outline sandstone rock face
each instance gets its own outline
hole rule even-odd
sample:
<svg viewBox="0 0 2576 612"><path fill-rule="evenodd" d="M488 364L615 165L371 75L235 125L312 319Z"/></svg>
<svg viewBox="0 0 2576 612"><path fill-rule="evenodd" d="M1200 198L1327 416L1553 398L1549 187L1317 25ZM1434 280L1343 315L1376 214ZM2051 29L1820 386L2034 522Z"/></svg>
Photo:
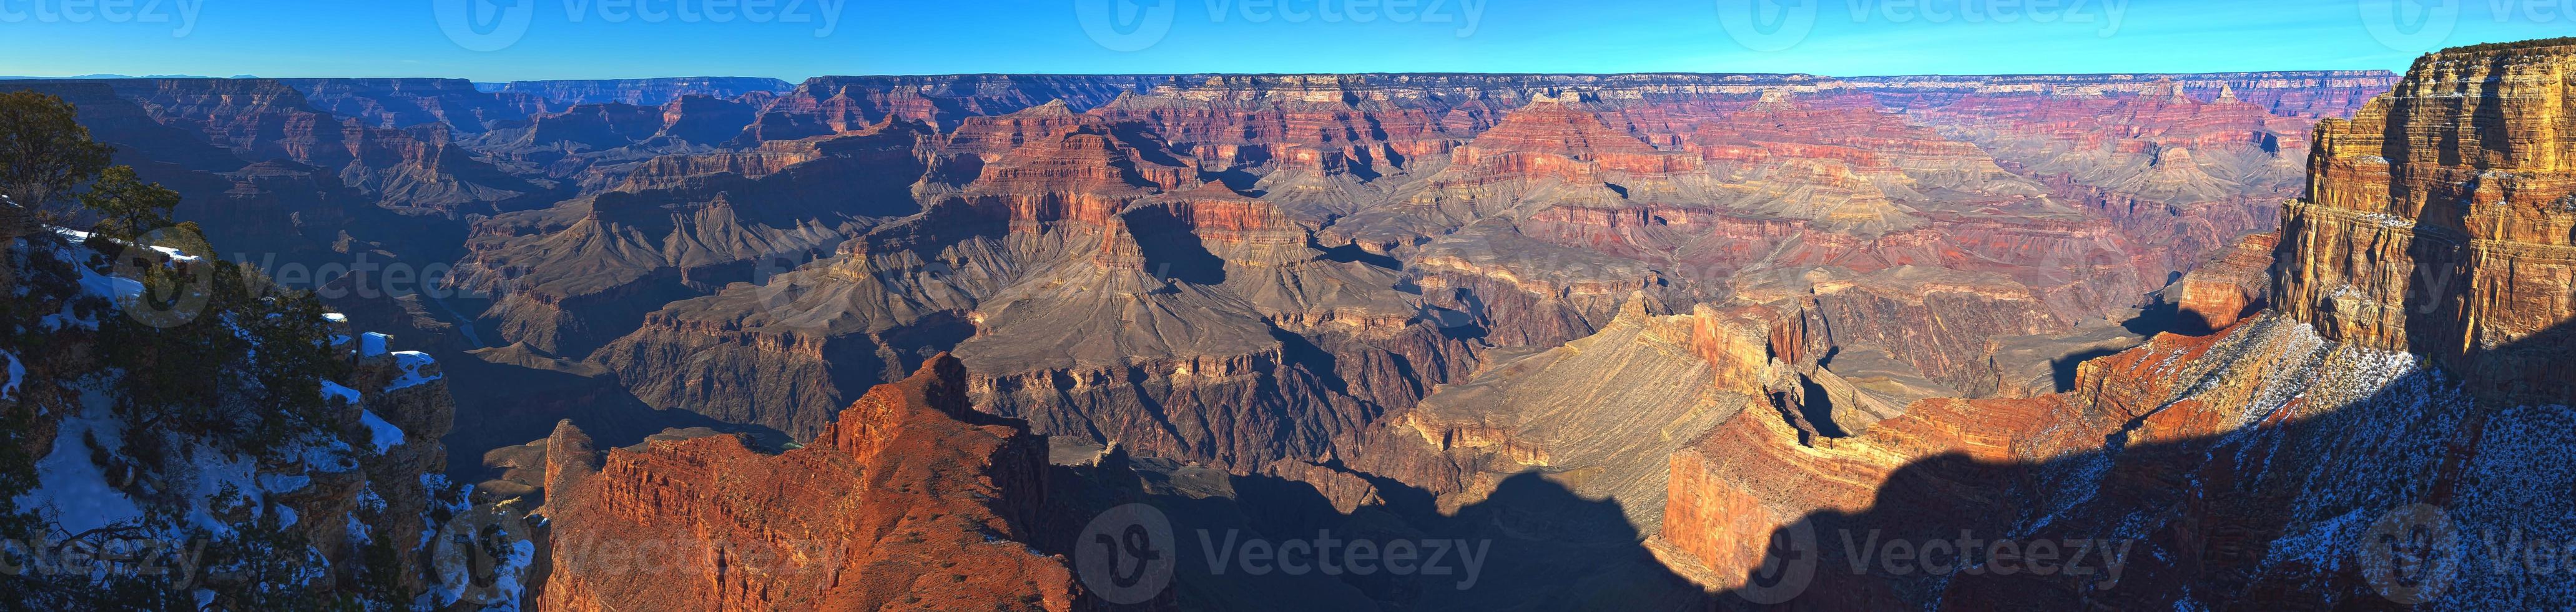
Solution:
<svg viewBox="0 0 2576 612"><path fill-rule="evenodd" d="M2265 305L2270 289L2270 271L2274 264L2274 252L2278 248L2279 233L2265 233L2248 236L2223 256L2187 274L2178 285L2181 294L2177 300L2180 313L2195 320L2201 329L2224 329Z"/></svg>
<svg viewBox="0 0 2576 612"><path fill-rule="evenodd" d="M650 444L645 450L611 450L599 464L587 438L567 424L547 441L547 505L551 571L537 600L546 610L692 609L737 610L925 608L946 609L1073 610L1082 600L1065 559L1028 548L1045 492L1045 444L1018 424L975 413L966 402L964 370L943 354L910 378L871 390L810 446L775 455L756 454L728 435ZM638 547L650 544L686 557L636 563Z"/></svg>
<svg viewBox="0 0 2576 612"><path fill-rule="evenodd" d="M2443 506L2468 529L2534 529L2538 520L2505 507L2557 496L2524 487L2576 478L2561 467L2535 468L2493 454L2493 448L2546 442L2504 441L2497 431L2533 432L2557 420L2548 409L2483 407L2449 378L2407 355L2324 341L2302 323L2267 314L2206 337L2164 335L2148 346L2084 365L2077 392L2028 400L1928 400L1858 436L1802 447L1787 423L1747 413L1672 455L1668 508L1655 546L1673 566L1723 589L1744 585L1768 555L1819 554L1813 580L1793 604L1820 607L2064 606L2089 601L2124 607L2158 607L2219 599L2324 606L2383 601L2349 559L2365 553L2368 523L2418 500ZM1958 574L1936 581L1875 568L1854 574L1848 564L1872 567L1838 539L1951 540L1964 530L1981 539L2050 540L2108 538L2134 547L2119 582L2069 576ZM2560 597L2545 590L2447 591L2443 602L2531 603ZM1781 550L1773 532L1795 525L1814 530L1816 549ZM2495 584L2499 578L2464 571L2456 589Z"/></svg>
<svg viewBox="0 0 2576 612"><path fill-rule="evenodd" d="M2516 207L2529 189L2565 189L2544 161L2570 142L2560 131L2570 40L2459 48L2425 57L2396 92L2374 101L2351 123L2329 119L2318 132L2309 198L2288 204L2282 234L2251 236L2174 287L2181 309L2217 329L2205 335L2162 334L2144 346L2081 364L2070 392L2023 399L1927 399L1853 437L1817 438L1789 419L1747 411L1670 456L1666 511L1653 547L1676 571L1766 605L1783 600L1764 562L1810 561L1787 605L1820 608L2196 607L2221 601L2308 608L2371 606L2397 601L2441 608L2548 606L2570 600L2564 589L2520 587L2512 571L2443 573L2423 591L2394 590L2364 562L2379 545L2372 529L2414 504L2428 504L2461 533L2545 532L2557 529L2524 508L2561 506L2575 471L2510 456L2566 442L2562 367L2567 314L2548 299L2503 300L2537 291L2563 297L2569 273L2555 266L2569 230L2546 206ZM1893 571L1839 539L1921 542L1970 538L2033 541L2106 540L2129 551L2121 578L1992 571ZM2407 276L2433 266L2457 270L2464 288L2427 291ZM2462 566L2514 562L2510 550L2463 551ZM2479 276L2480 263L2512 270Z"/></svg>
<svg viewBox="0 0 2576 612"><path fill-rule="evenodd" d="M1700 354L1726 353L1720 360L1750 353L1766 366L1770 356L1758 338L1712 329L1725 324L1723 315L1705 310L1691 315L1665 316L1650 314L1640 295L1599 333L1544 352L1494 363L1463 383L1439 389L1393 423L1392 441L1424 446L1422 450L1450 458L1467 477L1457 492L1442 501L1445 508L1481 501L1506 478L1535 470L1584 497L1619 499L1631 523L1645 529L1661 523L1665 469L1659 460L1678 446L1757 403L1758 392L1724 389L1721 385L1760 378L1737 378ZM1392 457L1370 457L1353 463L1397 473L1403 470ZM1402 455L1401 448L1370 448L1377 455ZM1751 340L1721 347L1703 343L1719 340ZM1438 482L1438 478L1407 474L1415 482Z"/></svg>
<svg viewBox="0 0 2576 612"><path fill-rule="evenodd" d="M2391 95L2375 100L2350 120L2320 124L2308 195L2290 208L2281 243L2284 267L2278 290L2284 314L2314 323L2331 339L2391 350L2413 350L2440 357L2485 390L2528 402L2569 396L2563 324L2576 314L2576 213L2567 204L2576 192L2576 137L2572 137L2570 66L2576 66L2576 46L2560 40L2460 49L2425 56Z"/></svg>

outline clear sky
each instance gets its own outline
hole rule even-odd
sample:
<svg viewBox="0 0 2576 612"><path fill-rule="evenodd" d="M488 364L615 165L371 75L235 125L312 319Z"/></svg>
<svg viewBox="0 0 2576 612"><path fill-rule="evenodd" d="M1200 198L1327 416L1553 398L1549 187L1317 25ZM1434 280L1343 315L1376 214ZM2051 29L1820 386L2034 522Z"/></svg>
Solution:
<svg viewBox="0 0 2576 612"><path fill-rule="evenodd" d="M1832 75L2227 71L2289 69L2400 69L2421 52L2447 46L2576 34L2576 0L746 0L0 0L0 75L58 76L96 73L292 77L428 76L496 80L711 75L776 77L792 81L825 74L1265 72L1801 72Z"/></svg>

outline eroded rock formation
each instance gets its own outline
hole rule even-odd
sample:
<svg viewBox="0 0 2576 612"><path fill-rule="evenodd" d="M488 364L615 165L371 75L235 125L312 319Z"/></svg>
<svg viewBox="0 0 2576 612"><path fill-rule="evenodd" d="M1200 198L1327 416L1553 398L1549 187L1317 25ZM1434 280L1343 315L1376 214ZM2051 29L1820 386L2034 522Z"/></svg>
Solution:
<svg viewBox="0 0 2576 612"><path fill-rule="evenodd" d="M2565 298L2565 219L2544 204L2565 188L2549 160L2571 142L2562 132L2572 40L2451 49L2422 58L2397 92L2375 100L2354 122L2327 121L2316 140L2310 196L2288 204L2282 235L2256 235L2178 284L2180 309L2221 330L2201 335L2165 333L2141 347L2081 364L2072 392L2025 399L1926 400L1854 437L1818 439L1800 434L1795 421L1745 413L1671 456L1667 508L1654 547L1673 568L1745 601L1806 607L2195 607L2223 601L2317 608L2407 604L2460 608L2562 605L2569 594L2518 580L2512 549L2430 548L2459 563L2400 581L2370 559L2387 551L2378 534L2418 519L2486 537L2556 530L2526 509L2560 506L2575 473L2521 455L2565 444L2562 358L2572 314L2539 293ZM1934 542L1956 552L2000 540L2099 543L2119 550L2086 573L2032 572L2028 560L1962 557L1947 570L1895 569L1872 542ZM2430 266L2456 271L2464 285L2428 291L2408 277ZM1791 581L1764 564L1795 560Z"/></svg>
<svg viewBox="0 0 2576 612"><path fill-rule="evenodd" d="M725 610L936 608L941 609L1070 610L1082 605L1067 559L1030 549L1031 529L1045 500L1045 443L1019 423L976 413L967 402L965 373L957 360L942 355L908 379L878 387L860 399L811 445L774 456L755 453L731 435L649 443L642 449L612 449L602 458L588 437L566 423L547 440L545 478L551 568L538 602L550 610L698 609Z"/></svg>

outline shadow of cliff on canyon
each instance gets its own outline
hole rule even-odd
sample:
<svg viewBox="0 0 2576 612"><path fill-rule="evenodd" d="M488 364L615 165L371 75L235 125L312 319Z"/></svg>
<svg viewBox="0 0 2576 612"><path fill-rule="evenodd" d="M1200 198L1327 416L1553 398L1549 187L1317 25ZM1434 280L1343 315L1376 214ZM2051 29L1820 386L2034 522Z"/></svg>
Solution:
<svg viewBox="0 0 2576 612"><path fill-rule="evenodd" d="M530 355L524 345L462 353L441 362L456 408L456 427L443 440L450 454L446 474L460 482L472 483L500 477L502 470L485 466L486 452L545 440L559 421L570 419L602 449L635 445L667 430L694 430L743 435L753 448L775 453L790 439L782 432L762 426L726 423L688 410L655 410L632 395L614 376L598 366Z"/></svg>
<svg viewBox="0 0 2576 612"><path fill-rule="evenodd" d="M1325 467L1365 483L1374 499L1345 514L1314 484L1268 476L1238 476L1153 458L1107 461L1097 467L1058 467L1056 480L1081 482L1076 522L1120 503L1146 503L1168 515L1178 552L1172 589L1165 596L1166 607L1189 610L1694 610L1707 608L1710 595L1657 562L1615 500L1589 500L1534 472L1506 478L1486 498L1443 513L1434 494L1387 479ZM1040 546L1079 559L1085 542L1049 541ZM1386 564L1397 548L1410 549L1417 560L1404 572ZM1351 564L1362 541L1377 561ZM1285 551L1335 550L1321 559ZM1128 477L1149 485L1114 484Z"/></svg>
<svg viewBox="0 0 2576 612"><path fill-rule="evenodd" d="M2362 533L2386 513L2420 502L2472 517L2454 504L2483 477L2472 471L2484 431L2550 411L2477 397L2479 373L2455 373L2436 360L2392 378L2337 409L2303 418L2282 417L2309 398L2299 394L2257 394L2277 407L2229 427L2194 399L2154 407L2155 412L2180 411L2159 423L2201 422L2209 433L2131 441L2156 414L2125 417L2083 407L2085 419L2111 429L2094 448L2037 461L1993 461L1953 452L1910 461L1877 485L1860 512L1818 511L1770 532L1764 565L1747 573L1712 604L1719 609L2176 609L2181 603L2269 609L2402 609L2375 589L2355 552L2377 544ZM2563 351L2576 341L2576 324L2564 324L2493 353L2506 356L2522 349ZM2030 552L1999 562L1994 554L2005 539L2018 551L2048 541L2057 558L2053 571L2037 574ZM2535 519L2508 508L2487 527L2520 530ZM2303 371L2271 382L2310 392L2319 372Z"/></svg>

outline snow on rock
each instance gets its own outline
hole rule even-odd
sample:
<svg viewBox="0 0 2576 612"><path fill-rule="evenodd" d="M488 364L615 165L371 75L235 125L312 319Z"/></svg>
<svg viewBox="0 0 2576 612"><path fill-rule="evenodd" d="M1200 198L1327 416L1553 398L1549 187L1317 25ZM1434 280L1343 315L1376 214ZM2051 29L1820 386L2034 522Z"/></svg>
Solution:
<svg viewBox="0 0 2576 612"><path fill-rule="evenodd" d="M370 357L388 354L387 346L390 341L391 337L385 334L374 332L366 332L361 335L359 351L360 357Z"/></svg>
<svg viewBox="0 0 2576 612"><path fill-rule="evenodd" d="M99 273L84 265L73 265L79 275L78 284L86 295L104 298L121 304L143 294L144 286L137 280ZM61 312L44 316L40 320L40 324L49 331L72 327L96 330L100 322L93 317L84 317L75 313L74 306L78 301L66 301Z"/></svg>
<svg viewBox="0 0 2576 612"><path fill-rule="evenodd" d="M350 405L358 405L361 401L361 394L356 390L332 381L324 380L321 384L321 390L325 399L338 398Z"/></svg>
<svg viewBox="0 0 2576 612"><path fill-rule="evenodd" d="M16 505L50 516L57 527L68 534L77 534L112 525L139 521L144 515L133 500L110 483L104 469L91 460L91 439L106 448L98 449L112 453L121 447L122 429L117 420L108 414L106 401L85 402L91 406L81 416L62 420L49 455L35 463L39 485L15 500Z"/></svg>
<svg viewBox="0 0 2576 612"><path fill-rule="evenodd" d="M168 257L175 262L194 262L203 261L202 257L189 255L175 248L153 245L152 249ZM54 231L76 243L86 242L92 237L92 233L59 227L55 227ZM113 241L131 246L131 242L120 240Z"/></svg>
<svg viewBox="0 0 2576 612"><path fill-rule="evenodd" d="M393 352L398 367L402 371L402 375L387 384L385 391L399 390L442 379L443 373L431 372L424 375L422 368L435 365L435 359L428 354L416 351Z"/></svg>
<svg viewBox="0 0 2576 612"><path fill-rule="evenodd" d="M326 313L321 316L326 322L335 323L347 323L348 319L346 315L342 313Z"/></svg>
<svg viewBox="0 0 2576 612"><path fill-rule="evenodd" d="M371 441L377 453L381 454L405 443L405 434L401 429L379 416L371 410L362 410L362 420L371 432Z"/></svg>
<svg viewBox="0 0 2576 612"><path fill-rule="evenodd" d="M0 358L6 358L6 370L7 380L0 383L0 400L12 399L26 376L26 371L23 365L15 355L8 351L0 350Z"/></svg>

